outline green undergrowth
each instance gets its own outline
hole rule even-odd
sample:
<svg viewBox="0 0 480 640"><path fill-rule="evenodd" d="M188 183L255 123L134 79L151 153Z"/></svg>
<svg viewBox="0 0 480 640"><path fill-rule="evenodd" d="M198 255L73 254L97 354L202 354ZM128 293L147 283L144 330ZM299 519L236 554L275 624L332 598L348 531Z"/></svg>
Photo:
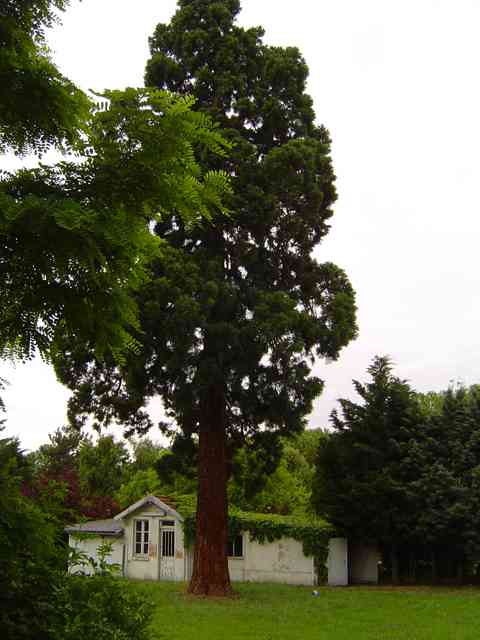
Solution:
<svg viewBox="0 0 480 640"><path fill-rule="evenodd" d="M394 640L477 640L479 636L480 591L472 589L421 589L411 590L375 588L318 588L319 596L312 596L312 588L284 585L234 584L238 597L214 600L197 598L185 595L186 584L170 583L136 583L135 587L154 601L153 621L151 625L151 639L190 640Z"/></svg>

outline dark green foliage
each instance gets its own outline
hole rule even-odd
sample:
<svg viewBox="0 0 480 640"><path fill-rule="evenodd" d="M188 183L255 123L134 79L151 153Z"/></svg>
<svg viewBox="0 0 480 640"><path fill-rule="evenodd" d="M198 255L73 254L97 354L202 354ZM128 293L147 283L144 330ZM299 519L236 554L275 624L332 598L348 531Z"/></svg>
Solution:
<svg viewBox="0 0 480 640"><path fill-rule="evenodd" d="M480 475L480 397L477 385L467 389L450 389L444 394L441 412L435 411L425 425L421 436L408 449L405 465L412 479L411 490L415 497L419 512L414 533L418 542L423 541L450 549L450 554L461 560L480 557L479 479Z"/></svg>
<svg viewBox="0 0 480 640"><path fill-rule="evenodd" d="M82 143L82 162L65 162L4 176L0 184L0 352L28 358L38 349L44 356L51 356L60 332L67 339L92 345L99 355L109 352L118 360L125 349L139 347L131 334L139 325L133 294L148 277L149 262L161 252L162 242L151 233L149 225L167 212L177 211L187 226L196 223L221 207L220 196L227 188L227 176L217 172L202 172L194 156L194 149L223 154L226 146L208 118L191 111L192 99L179 99L161 92L131 89L121 92L109 91L104 97L109 103L108 109L95 111L88 120L88 135Z"/></svg>
<svg viewBox="0 0 480 640"><path fill-rule="evenodd" d="M239 2L179 2L180 8L170 25L159 25L150 41L152 56L147 66L146 84L192 92L198 99L198 107L218 119L225 135L236 143L226 167L233 177L232 220L218 220L215 229L186 235L182 228L175 232L173 220L157 229L182 253L181 262L193 277L183 281L179 294L195 303L187 318L180 313L169 314L159 329L167 339L163 353L157 349L154 359L165 363L166 376L155 367L150 374L178 420L188 430L198 421L200 390L208 378L221 380L225 387L228 431L232 435L254 433L261 423L294 431L303 427L303 418L321 387L319 379L308 378L308 354L335 355L355 334L353 292L344 274L332 265L318 265L310 256L312 249L328 231L327 222L335 196L327 132L315 126L311 99L303 92L308 70L297 49L270 48L261 43L262 29L243 30L234 23ZM174 290L162 288L156 296L162 306L178 298ZM169 393L169 379L185 380L176 393ZM168 264L161 270L168 282L176 283ZM175 350L174 360L167 343L170 339ZM178 330L168 318L182 323ZM347 306L340 312L341 298ZM187 373L192 366L193 378Z"/></svg>
<svg viewBox="0 0 480 640"><path fill-rule="evenodd" d="M473 572L480 555L479 479L480 475L480 398L478 387L451 389L444 393L422 396L414 393L408 384L393 375L391 364L387 358L376 358L369 369L372 381L366 384L353 383L362 400L362 404L341 399L342 417L335 412L331 418L336 431L320 445L313 494L313 502L317 512L326 517L343 533L355 540L378 543L383 547L385 564L391 569L393 580L403 579L410 581L455 577L460 580L465 572Z"/></svg>
<svg viewBox="0 0 480 640"><path fill-rule="evenodd" d="M82 443L79 450L78 468L81 487L87 495L113 496L120 486L126 474L129 455L125 443L121 441L117 441L111 436L102 436L94 443L88 440Z"/></svg>
<svg viewBox="0 0 480 640"><path fill-rule="evenodd" d="M67 550L62 543L57 524L55 512L45 512L21 493L20 488L24 477L22 466L26 463L16 441L4 439L0 441L0 625L2 637L8 640L77 640L87 638L142 640L148 637L146 630L150 616L149 602L126 583L109 575L97 575L90 578L67 575Z"/></svg>
<svg viewBox="0 0 480 640"><path fill-rule="evenodd" d="M46 472L52 475L63 473L67 469L76 469L78 466L78 457L81 444L86 440L86 435L74 428L68 425L57 429L53 433L49 434L49 442L40 446L38 450L29 455L35 469L36 473Z"/></svg>
<svg viewBox="0 0 480 640"><path fill-rule="evenodd" d="M146 640L151 637L147 627L152 613L152 606L149 598L135 590L133 586L109 574L89 576L69 576L57 593L57 605L61 613L58 640L74 640L94 638L98 640Z"/></svg>
<svg viewBox="0 0 480 640"><path fill-rule="evenodd" d="M334 264L317 262L312 253L328 232L336 196L328 132L316 123L311 99L305 92L308 68L298 49L264 46L261 28L243 29L234 22L240 6L235 0L182 2L170 25L158 25L150 42L151 54L146 73L146 85L194 95L196 112L214 117L223 136L234 145L228 158L215 157L208 149L197 156L203 171L222 168L231 178L232 191L227 202L231 215L191 228L176 214L163 217L154 228L158 237L168 242L139 297L142 351L129 357L124 367L115 367L115 360L99 362L70 340L65 342L56 364L61 380L75 391L70 410L82 419L92 412L100 424L117 417L128 429L145 429L151 425L144 410L145 398L161 395L168 417L175 420L186 436L199 433L199 497L199 510L203 515L202 550L215 549L202 565L225 568L222 577L218 573L213 591L228 592L225 557L213 560L214 554L224 554L225 519L226 443L230 454L258 432L292 434L302 431L314 399L324 387L320 378L310 375L315 357L337 358L341 349L356 336L354 291L345 273ZM194 581L197 592L208 593L210 579L197 573L194 560ZM221 479L209 487L213 477Z"/></svg>
<svg viewBox="0 0 480 640"><path fill-rule="evenodd" d="M78 144L80 133L84 131L90 105L86 96L66 78L60 72L50 59L44 43L44 29L56 21L56 10L64 10L69 0L3 0L0 9L0 125L0 152L10 148L20 154L32 150L43 153L52 144L59 146Z"/></svg>
<svg viewBox="0 0 480 640"><path fill-rule="evenodd" d="M232 476L229 483L229 502L242 510L264 513L291 514L302 515L310 511L310 498L319 441L328 436L320 430L308 430L290 439L272 438L271 434L259 432L259 442L249 441L235 453L233 459Z"/></svg>
<svg viewBox="0 0 480 640"><path fill-rule="evenodd" d="M401 465L403 451L416 432L419 419L419 412L414 394L408 384L394 376L389 359L377 357L368 370L372 380L366 384L354 381L354 387L363 402L358 404L348 400L340 400L342 412L341 418L335 410L332 415L332 423L336 430L328 439L322 441L319 451L318 468L313 498L317 512L325 515L336 526L356 539L364 541L379 540L393 544L402 537L410 535L412 506L409 493L405 485Z"/></svg>
<svg viewBox="0 0 480 640"><path fill-rule="evenodd" d="M197 483L198 443L191 435L186 435L182 432L175 434L171 446L157 461L154 467L161 485L165 488L165 492L184 493L192 493L196 491Z"/></svg>
<svg viewBox="0 0 480 640"><path fill-rule="evenodd" d="M22 456L15 441L3 439L0 443L0 625L3 637L21 640L50 640L49 627L54 624L56 615L54 596L54 590L58 582L59 572L66 567L66 556L56 547L57 543L55 527L39 509L20 493L20 485L23 478L18 464Z"/></svg>
<svg viewBox="0 0 480 640"><path fill-rule="evenodd" d="M245 440L243 445L231 454L231 475L229 483L229 502L240 508L248 510L256 510L252 506L257 496L265 487L269 479L277 469L280 462L283 448L280 437L276 434L260 431ZM260 511L270 511L271 509L260 509Z"/></svg>
<svg viewBox="0 0 480 640"><path fill-rule="evenodd" d="M234 444L255 433L262 424L269 430L300 431L323 382L309 374L313 356L337 357L341 348L356 335L354 293L343 271L331 263L318 264L310 254L328 231L335 194L328 133L315 125L311 99L304 91L308 68L296 48L275 49L261 44L261 29L244 30L233 23L240 6L235 2L200 2L182 3L171 24L158 26L151 40L152 56L147 67L147 84L192 93L197 99L197 108L219 120L224 136L236 143L230 159L221 164L232 177L231 218L215 218L215 226L188 228L174 215L157 224L157 234L169 242L140 298L143 351L138 359L131 358L123 371L103 365L89 366L89 360L66 344L57 368L64 382L76 390L71 407L76 414L93 412L99 421L107 422L116 415L131 428L148 427L148 417L141 411L145 396L162 395L168 414L178 422L186 434L197 432L202 418L202 398L211 384L220 386L226 410L227 434ZM219 160L208 153L201 156L204 168L219 167Z"/></svg>

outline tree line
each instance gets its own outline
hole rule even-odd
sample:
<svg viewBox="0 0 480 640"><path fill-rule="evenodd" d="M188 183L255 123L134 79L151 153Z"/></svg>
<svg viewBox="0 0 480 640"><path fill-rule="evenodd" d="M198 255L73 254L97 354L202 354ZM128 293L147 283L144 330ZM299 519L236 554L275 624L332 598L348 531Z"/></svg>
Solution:
<svg viewBox="0 0 480 640"><path fill-rule="evenodd" d="M480 386L457 386L440 393L419 394L407 382L394 375L392 364L388 357L376 357L368 370L370 380L365 383L354 381L354 388L362 401L340 400L340 410L332 413L332 432L320 444L313 490L313 503L317 512L323 514L343 533L354 540L379 544L383 554L384 571L393 582L407 582L449 580L475 577L480 560Z"/></svg>
<svg viewBox="0 0 480 640"><path fill-rule="evenodd" d="M49 441L28 454L22 454L18 441L12 440L21 473L21 492L58 521L61 533L64 526L80 521L110 518L148 494L195 498L198 487L197 470L198 442L195 438L188 441L179 433L174 436L170 445L157 443L148 438L118 439L111 435L100 435L96 440L71 426L64 426L50 434ZM315 460L319 443L326 435L320 430L312 430L300 434L291 439L278 440L275 450L266 455L265 450L251 449L246 445L234 453L229 465L228 497L230 505L244 511L290 515L304 515L310 512L311 490L315 469Z"/></svg>

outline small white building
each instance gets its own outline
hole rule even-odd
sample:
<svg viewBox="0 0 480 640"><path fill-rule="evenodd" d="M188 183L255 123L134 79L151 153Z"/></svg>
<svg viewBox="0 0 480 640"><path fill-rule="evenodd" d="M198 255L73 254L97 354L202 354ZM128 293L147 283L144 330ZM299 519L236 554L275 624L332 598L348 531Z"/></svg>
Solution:
<svg viewBox="0 0 480 640"><path fill-rule="evenodd" d="M184 581L190 579L192 571L193 550L184 547L183 518L168 499L147 496L109 520L91 521L66 528L70 546L96 559L98 546L107 541L112 544L112 552L109 561L119 565L124 576L135 579ZM306 585L315 585L316 578L313 558L305 556L301 542L290 538L282 538L273 542L260 543L251 539L247 531L229 541L228 550L229 556L228 560L230 576L233 581L272 582ZM72 567L71 571L81 570L81 567Z"/></svg>
<svg viewBox="0 0 480 640"><path fill-rule="evenodd" d="M122 575L130 578L146 580L188 581L192 575L193 550L184 545L183 518L169 498L149 496L143 498L111 519L86 522L66 528L70 546L95 559L101 543L110 542L112 551L107 561L120 567ZM284 537L274 541L259 543L245 531L228 541L228 562L231 581L262 582L272 582L301 585L313 585L318 584L313 557L305 555L302 542L290 537ZM345 586L349 584L374 584L378 582L378 553L375 547L349 544L345 538L330 538L327 563L328 575L327 583L331 586ZM85 567L73 566L71 572L85 571Z"/></svg>

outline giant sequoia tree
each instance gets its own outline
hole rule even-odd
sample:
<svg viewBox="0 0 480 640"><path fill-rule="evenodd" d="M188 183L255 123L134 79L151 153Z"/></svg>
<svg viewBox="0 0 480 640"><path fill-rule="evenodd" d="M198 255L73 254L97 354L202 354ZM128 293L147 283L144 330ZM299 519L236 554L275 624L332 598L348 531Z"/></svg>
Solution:
<svg viewBox="0 0 480 640"><path fill-rule="evenodd" d="M239 0L181 0L171 23L158 25L150 42L151 54L146 73L146 84L196 96L196 108L219 121L222 134L235 144L232 155L224 162L206 152L199 160L205 169L224 168L232 178L231 215L189 230L175 214L157 225L156 231L170 246L155 266L153 278L141 295L143 353L121 369L97 363L70 343L56 364L59 374L76 392L71 405L72 414L94 412L101 423L117 416L131 428L148 426L148 419L142 408L146 396L161 395L167 411L186 434L199 434L199 482L195 555L190 591L195 594L224 594L230 591L226 553L227 533L227 461L231 450L245 439L253 441L301 431L314 399L322 390L322 380L310 374L315 357L337 358L342 347L356 336L354 292L344 272L332 263L318 263L311 254L328 231L335 193L328 132L316 123L311 98L304 92L308 69L297 48L270 47L262 43L262 28L242 29L234 23L239 10Z"/></svg>

